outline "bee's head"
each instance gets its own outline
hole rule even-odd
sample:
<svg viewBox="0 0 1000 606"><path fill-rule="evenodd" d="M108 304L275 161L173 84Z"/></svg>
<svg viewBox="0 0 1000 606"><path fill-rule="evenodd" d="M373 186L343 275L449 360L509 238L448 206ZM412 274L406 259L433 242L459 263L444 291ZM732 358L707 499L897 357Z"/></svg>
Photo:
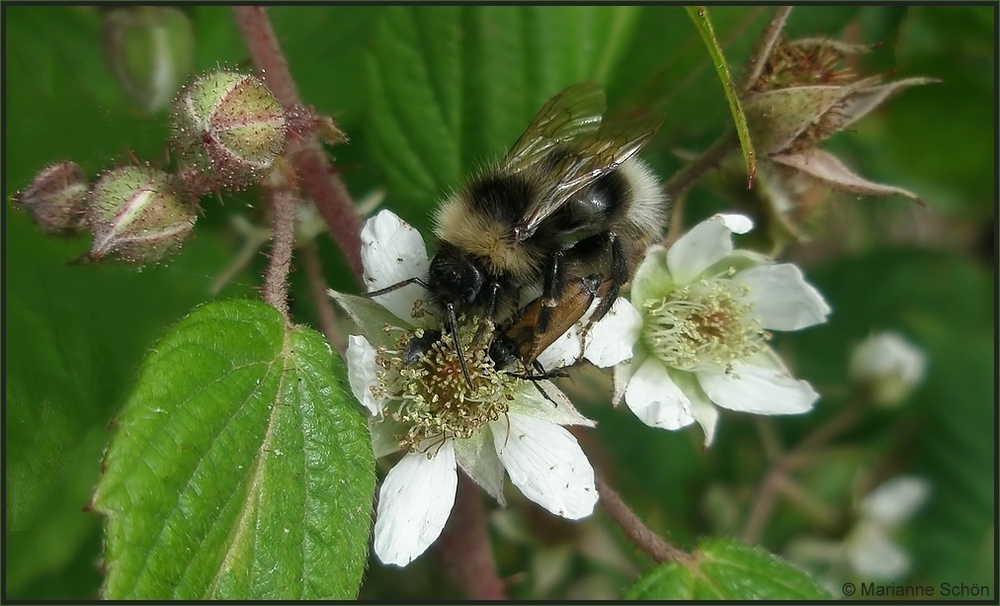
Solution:
<svg viewBox="0 0 1000 606"><path fill-rule="evenodd" d="M472 257L463 253L454 246L443 242L431 261L428 278L432 295L440 305L452 304L459 312L477 308L481 303L480 298L486 278L485 271L478 266Z"/></svg>

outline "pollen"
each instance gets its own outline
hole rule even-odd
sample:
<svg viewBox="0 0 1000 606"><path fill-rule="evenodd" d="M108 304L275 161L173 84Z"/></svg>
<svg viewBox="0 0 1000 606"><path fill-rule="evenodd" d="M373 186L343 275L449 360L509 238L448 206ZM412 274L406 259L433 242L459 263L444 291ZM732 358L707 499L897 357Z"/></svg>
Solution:
<svg viewBox="0 0 1000 606"><path fill-rule="evenodd" d="M428 340L423 329L408 330L396 329L399 333L392 346L379 349L376 354L376 362L382 369L376 389L396 403L386 412L405 429L395 437L404 451L426 450L430 457L446 439L468 438L474 435L488 423L506 415L518 379L497 370L487 354L488 339L473 346L479 325L478 319L460 320L459 338L472 387L466 381L454 342L450 334L443 334L436 340ZM424 347L416 360L407 365L404 361L404 352L412 352L416 343Z"/></svg>
<svg viewBox="0 0 1000 606"><path fill-rule="evenodd" d="M770 335L761 328L759 321L752 316L752 305L744 301L748 293L746 288L737 286L729 280L732 270L677 289L662 298L649 300L644 305L645 319L643 333L644 342L652 353L670 367L690 372L700 368L723 366L728 374L733 372L733 362L744 361L763 349Z"/></svg>

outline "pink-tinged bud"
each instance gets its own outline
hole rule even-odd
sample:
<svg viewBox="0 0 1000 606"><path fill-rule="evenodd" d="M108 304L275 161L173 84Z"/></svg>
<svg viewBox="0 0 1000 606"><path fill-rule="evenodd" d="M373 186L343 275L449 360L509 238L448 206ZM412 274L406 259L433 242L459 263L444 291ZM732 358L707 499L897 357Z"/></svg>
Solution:
<svg viewBox="0 0 1000 606"><path fill-rule="evenodd" d="M87 180L79 166L72 162L63 162L49 166L39 172L28 187L14 196L14 201L28 212L41 231L47 235L70 236L78 234L84 226L85 208L89 186Z"/></svg>
<svg viewBox="0 0 1000 606"><path fill-rule="evenodd" d="M92 261L108 257L120 259L131 263L142 264L159 260L180 246L193 228L196 218L196 207L193 201L180 191L172 177L163 171L146 166L127 166L113 169L102 176L91 190L87 209L89 225L95 237L89 256Z"/></svg>
<svg viewBox="0 0 1000 606"><path fill-rule="evenodd" d="M131 6L110 8L104 15L103 42L105 56L113 73L128 97L146 113L152 114L168 106L191 71L194 55L194 39L193 28L187 15L180 8L163 6Z"/></svg>
<svg viewBox="0 0 1000 606"><path fill-rule="evenodd" d="M264 176L284 150L288 129L286 114L281 105L262 81L249 75L225 71L217 71L195 78L183 91L175 103L173 115L174 146L181 152L186 160L220 187L239 189Z"/></svg>

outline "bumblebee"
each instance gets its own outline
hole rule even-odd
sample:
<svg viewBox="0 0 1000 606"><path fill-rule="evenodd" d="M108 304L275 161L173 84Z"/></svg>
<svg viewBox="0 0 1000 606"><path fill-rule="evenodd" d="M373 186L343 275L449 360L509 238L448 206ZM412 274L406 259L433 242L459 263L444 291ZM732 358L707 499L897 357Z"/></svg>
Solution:
<svg viewBox="0 0 1000 606"><path fill-rule="evenodd" d="M482 319L480 334L490 325L518 327L517 334L506 335L508 346L495 352L529 350L524 318L530 317L532 347L560 336L549 328L555 316L564 331L584 314L588 306L574 305L568 313L558 314L560 300L568 300L589 289L596 295L596 285L606 283L606 295L591 317L593 323L607 314L622 286L628 281L635 258L659 235L665 222L665 200L655 175L634 155L652 138L664 121L660 117L604 122L605 98L602 88L592 82L571 85L546 102L508 153L498 163L472 177L442 204L435 215L435 233L440 243L425 278L416 277L368 294L374 297L414 282L426 288L430 304L440 312L445 327L457 344L457 322L460 315L476 315ZM458 356L468 379L460 346ZM415 356L425 345L413 344Z"/></svg>

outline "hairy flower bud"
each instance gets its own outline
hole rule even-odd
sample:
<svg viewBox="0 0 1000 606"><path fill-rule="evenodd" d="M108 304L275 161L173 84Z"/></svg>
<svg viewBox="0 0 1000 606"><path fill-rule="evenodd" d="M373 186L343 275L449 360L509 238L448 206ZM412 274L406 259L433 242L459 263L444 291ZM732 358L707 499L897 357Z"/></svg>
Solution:
<svg viewBox="0 0 1000 606"><path fill-rule="evenodd" d="M852 125L894 94L909 87L936 81L929 78L914 78L883 84L880 76L861 78L840 63L848 56L870 51L870 47L848 44L833 40L812 38L787 42L777 45L772 52L762 73L750 86L742 101L755 147L768 155L794 153L809 148Z"/></svg>
<svg viewBox="0 0 1000 606"><path fill-rule="evenodd" d="M186 14L180 8L165 6L114 7L104 14L103 43L105 56L113 73L129 98L145 112L152 114L167 106L191 71L194 54L194 36L192 26Z"/></svg>
<svg viewBox="0 0 1000 606"><path fill-rule="evenodd" d="M884 197L899 195L920 201L917 195L905 189L870 181L856 174L835 156L818 147L824 140L848 128L897 93L910 87L938 81L932 78L916 77L885 83L880 76L862 78L842 63L847 57L869 51L870 47L826 39L812 38L776 44L762 69L741 99L752 141L764 161L783 166L781 171L801 174L829 189L853 194Z"/></svg>
<svg viewBox="0 0 1000 606"><path fill-rule="evenodd" d="M86 178L78 165L72 162L62 162L47 167L38 173L28 187L14 196L14 201L26 210L42 232L49 235L70 236L78 234L84 226L84 211L89 185Z"/></svg>
<svg viewBox="0 0 1000 606"><path fill-rule="evenodd" d="M91 190L87 207L88 221L94 235L94 242L88 257L92 261L110 256L132 263L141 264L159 260L180 246L192 229L196 219L195 204L182 193L171 176L160 170L146 166L127 166L113 169L102 176Z"/></svg>
<svg viewBox="0 0 1000 606"><path fill-rule="evenodd" d="M262 81L249 75L226 71L217 71L195 78L184 90L175 103L172 122L174 146L183 154L186 160L220 187L236 189L243 187L264 175L283 151L288 133L287 116L281 105Z"/></svg>

